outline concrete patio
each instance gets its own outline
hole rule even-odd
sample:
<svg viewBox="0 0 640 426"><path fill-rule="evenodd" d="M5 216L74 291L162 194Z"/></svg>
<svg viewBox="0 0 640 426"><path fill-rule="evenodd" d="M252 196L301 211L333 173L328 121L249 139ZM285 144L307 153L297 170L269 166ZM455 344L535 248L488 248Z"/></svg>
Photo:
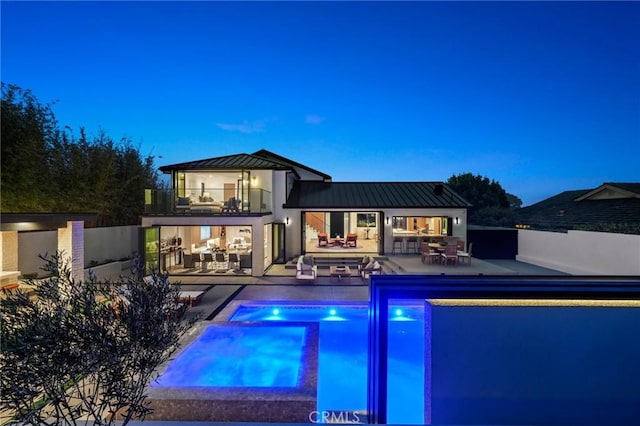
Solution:
<svg viewBox="0 0 640 426"><path fill-rule="evenodd" d="M369 279L362 279L354 272L350 282L332 280L327 269L320 269L319 276L315 282L300 281L295 279L295 269L286 269L284 265L273 265L264 277L238 276L199 276L189 275L172 277L171 282L181 285L183 290L199 290L206 291L199 303L188 309L188 316L198 316L203 320L213 320L223 307L233 300L319 301L369 301ZM449 275L501 275L540 276L567 275L561 272L513 260L489 260L473 259L470 265L459 265L423 264L418 255L384 256L385 272L394 274Z"/></svg>

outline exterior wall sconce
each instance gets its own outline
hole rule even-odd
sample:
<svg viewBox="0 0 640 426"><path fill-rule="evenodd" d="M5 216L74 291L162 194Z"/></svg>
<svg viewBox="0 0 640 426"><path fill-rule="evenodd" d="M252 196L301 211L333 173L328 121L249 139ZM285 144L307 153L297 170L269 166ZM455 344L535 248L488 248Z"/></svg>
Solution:
<svg viewBox="0 0 640 426"><path fill-rule="evenodd" d="M455 217L455 224L458 225L459 223L459 217Z"/></svg>
<svg viewBox="0 0 640 426"><path fill-rule="evenodd" d="M289 221L290 221L289 217L286 217L286 225L289 225Z"/></svg>
<svg viewBox="0 0 640 426"><path fill-rule="evenodd" d="M252 184L255 186L257 182L257 178L256 176L252 176Z"/></svg>
<svg viewBox="0 0 640 426"><path fill-rule="evenodd" d="M390 223L390 218L388 217L386 217L386 225L389 225Z"/></svg>

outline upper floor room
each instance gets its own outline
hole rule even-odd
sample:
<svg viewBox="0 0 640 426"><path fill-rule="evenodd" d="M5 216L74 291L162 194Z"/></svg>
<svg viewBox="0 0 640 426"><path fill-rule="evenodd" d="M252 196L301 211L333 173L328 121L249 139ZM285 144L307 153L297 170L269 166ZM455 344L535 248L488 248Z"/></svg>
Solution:
<svg viewBox="0 0 640 426"><path fill-rule="evenodd" d="M161 172L170 175L171 190L147 190L145 194L145 214L180 214L184 213L199 214L267 214L272 212L275 203L284 204L295 180L314 180L328 182L332 179L328 175L265 150L261 150L251 154L238 154L169 165L160 167Z"/></svg>

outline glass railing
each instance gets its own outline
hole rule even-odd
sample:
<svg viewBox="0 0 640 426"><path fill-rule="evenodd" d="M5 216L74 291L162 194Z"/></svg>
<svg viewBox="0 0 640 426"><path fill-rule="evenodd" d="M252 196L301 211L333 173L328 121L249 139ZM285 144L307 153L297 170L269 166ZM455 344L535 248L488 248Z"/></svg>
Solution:
<svg viewBox="0 0 640 426"><path fill-rule="evenodd" d="M253 189L245 190L239 197L235 196L227 197L229 189L220 188L199 188L180 191L168 190L157 190L149 189L145 190L145 214L153 215L160 214L214 214L264 214L272 211L272 201L271 192L261 189Z"/></svg>
<svg viewBox="0 0 640 426"><path fill-rule="evenodd" d="M560 418L562 424L637 424L640 374L637 362L640 357L640 277L526 277L373 275L370 284L368 413L370 423L409 424L556 424Z"/></svg>

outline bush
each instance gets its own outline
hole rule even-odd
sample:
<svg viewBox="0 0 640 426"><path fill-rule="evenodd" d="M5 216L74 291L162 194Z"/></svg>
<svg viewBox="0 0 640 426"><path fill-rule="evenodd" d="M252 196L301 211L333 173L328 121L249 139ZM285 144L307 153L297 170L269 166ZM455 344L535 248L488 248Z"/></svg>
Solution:
<svg viewBox="0 0 640 426"><path fill-rule="evenodd" d="M0 324L1 343L0 368L2 390L0 411L12 414L15 422L38 425L79 424L110 425L118 418L124 425L134 418L143 418L149 411L144 390L149 382L157 377L156 370L176 348L180 337L192 323L182 321L187 305L177 303L179 288L170 284L166 275L152 275L148 283L143 279L141 266L138 260L131 277L116 283L98 283L93 276L89 281L77 282L72 279L67 260L59 253L50 258L43 257L46 263L45 270L52 274L47 280L29 282L35 289L35 298L21 292L9 294L1 301Z"/></svg>

